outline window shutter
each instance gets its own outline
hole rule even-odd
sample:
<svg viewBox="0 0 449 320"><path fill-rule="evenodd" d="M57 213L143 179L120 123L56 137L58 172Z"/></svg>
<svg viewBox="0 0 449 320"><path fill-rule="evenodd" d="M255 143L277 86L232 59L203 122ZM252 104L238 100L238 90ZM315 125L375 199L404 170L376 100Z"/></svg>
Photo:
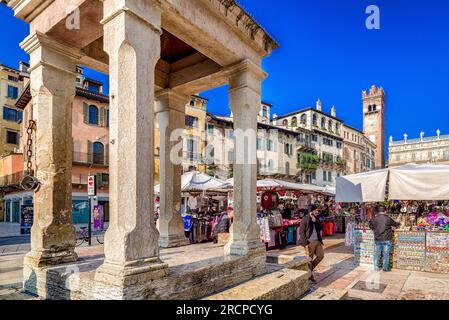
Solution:
<svg viewBox="0 0 449 320"><path fill-rule="evenodd" d="M88 104L84 103L83 104L83 122L87 124L88 122L88 110L89 112Z"/></svg>
<svg viewBox="0 0 449 320"><path fill-rule="evenodd" d="M108 165L109 165L109 144L106 144L104 148L105 154L105 163L103 164Z"/></svg>
<svg viewBox="0 0 449 320"><path fill-rule="evenodd" d="M98 111L99 117L98 125L101 126L105 126L104 108L99 108L99 113Z"/></svg>
<svg viewBox="0 0 449 320"><path fill-rule="evenodd" d="M87 163L92 163L93 161L93 146L92 141L88 140L87 143Z"/></svg>

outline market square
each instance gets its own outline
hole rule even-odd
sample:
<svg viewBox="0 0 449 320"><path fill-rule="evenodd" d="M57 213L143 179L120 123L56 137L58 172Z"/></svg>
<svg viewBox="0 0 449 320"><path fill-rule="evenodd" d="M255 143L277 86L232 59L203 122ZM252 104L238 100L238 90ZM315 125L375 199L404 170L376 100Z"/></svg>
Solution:
<svg viewBox="0 0 449 320"><path fill-rule="evenodd" d="M3 43L5 54L0 56L0 105L3 111L0 136L0 300L235 300L449 300L449 136L443 106L449 102L439 88L447 84L444 71L431 73L434 80L414 90L412 81L436 68L437 59L423 54L414 74L394 72L394 68L408 68L415 57L407 49L406 39L388 52L386 44L402 29L387 14L383 25L383 6L362 3L337 10L343 28L354 28L346 45L332 42L345 34L329 27L334 21L309 21L307 12L332 16L332 3L295 2L250 4L232 0L2 0L0 15L19 32ZM336 55L313 56L295 48L299 36L307 49L323 35ZM360 40L360 34L381 47L386 62L380 63ZM270 7L286 17L295 16L286 26L265 16ZM432 101L418 114L409 111L410 99ZM445 29L428 30L434 21L421 20L421 26L428 37L439 37ZM348 74L331 71L344 61ZM434 43L444 56L445 43ZM347 49L357 43L361 52ZM365 51L368 64L359 55Z"/></svg>

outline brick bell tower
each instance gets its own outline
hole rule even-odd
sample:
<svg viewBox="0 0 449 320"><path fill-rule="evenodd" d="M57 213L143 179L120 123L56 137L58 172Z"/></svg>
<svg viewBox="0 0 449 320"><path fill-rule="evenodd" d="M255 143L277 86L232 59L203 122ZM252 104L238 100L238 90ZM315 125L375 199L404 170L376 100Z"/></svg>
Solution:
<svg viewBox="0 0 449 320"><path fill-rule="evenodd" d="M363 128L366 137L376 144L375 162L376 168L385 168L385 109L385 101L386 95L383 88L374 85L370 88L369 92L365 91L362 92L363 110Z"/></svg>

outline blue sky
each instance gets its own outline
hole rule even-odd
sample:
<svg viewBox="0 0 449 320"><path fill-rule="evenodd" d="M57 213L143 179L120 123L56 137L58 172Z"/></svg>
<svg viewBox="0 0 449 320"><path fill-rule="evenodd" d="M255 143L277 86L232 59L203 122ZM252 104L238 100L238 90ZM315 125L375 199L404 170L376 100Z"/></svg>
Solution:
<svg viewBox="0 0 449 320"><path fill-rule="evenodd" d="M361 91L368 88L373 84L384 87L387 93L387 136L392 135L399 140L406 131L410 138L418 137L421 130L427 135L434 135L437 127L444 133L449 133L449 18L449 1L441 0L412 1L402 0L277 0L240 0L241 5L247 9L253 16L280 44L281 48L264 60L263 66L270 76L263 82L263 100L274 104L273 112L281 114L309 106L314 106L318 97L322 100L324 111L329 111L333 103L337 109L337 116L356 128L362 128L362 114ZM29 60L17 44L29 33L26 24L14 18L9 10L0 5L0 26L4 36L0 44L0 62L14 67L20 59ZM208 111L219 114L229 114L226 87L201 93L209 100ZM367 30L365 26L365 8L372 4L378 5L381 13L381 30ZM106 80L105 76L90 72L89 76Z"/></svg>

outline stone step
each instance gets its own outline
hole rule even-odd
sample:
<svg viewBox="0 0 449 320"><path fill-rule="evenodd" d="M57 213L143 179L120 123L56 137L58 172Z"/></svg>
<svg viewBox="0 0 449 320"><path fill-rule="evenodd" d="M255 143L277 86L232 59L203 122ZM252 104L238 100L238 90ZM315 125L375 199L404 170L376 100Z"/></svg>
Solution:
<svg viewBox="0 0 449 320"><path fill-rule="evenodd" d="M236 286L216 294L206 297L205 300L295 300L307 291L309 284L310 271L308 271L289 269L283 269L272 273L269 273Z"/></svg>
<svg viewBox="0 0 449 320"><path fill-rule="evenodd" d="M267 253L266 257L266 261L268 265L275 266L277 265L279 269L285 268L298 270L309 271L310 264L311 260L310 257L297 255L287 255L276 253Z"/></svg>
<svg viewBox="0 0 449 320"><path fill-rule="evenodd" d="M348 297L348 292L347 290L343 290L327 288L319 287L321 288L312 289L299 299L302 300L346 300Z"/></svg>

